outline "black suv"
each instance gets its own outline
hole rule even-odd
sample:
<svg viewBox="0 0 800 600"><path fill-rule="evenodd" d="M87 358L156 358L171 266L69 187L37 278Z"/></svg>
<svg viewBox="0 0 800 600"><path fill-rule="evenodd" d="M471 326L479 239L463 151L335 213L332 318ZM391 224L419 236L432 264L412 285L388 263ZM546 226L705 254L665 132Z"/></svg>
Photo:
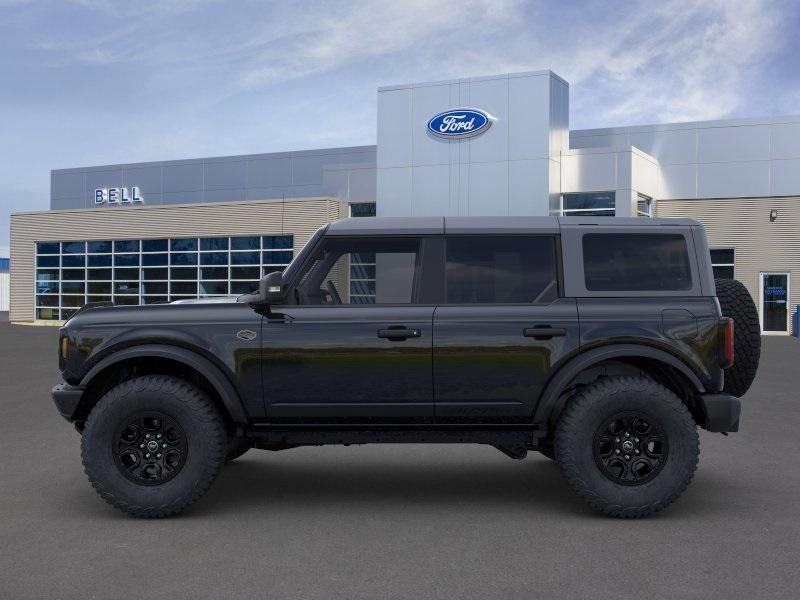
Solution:
<svg viewBox="0 0 800 600"><path fill-rule="evenodd" d="M740 399L754 378L760 354L760 330L755 306L741 283L713 279L706 236L700 223L684 219L438 217L434 218L364 218L339 220L317 231L284 272L268 273L255 293L221 302L126 306L86 306L60 330L59 363L65 382L52 389L57 409L82 432L82 459L91 484L111 505L138 517L164 517L180 511L205 494L224 464L250 449L281 450L307 445L381 443L486 443L519 460L533 449L556 461L573 489L599 511L618 517L642 517L666 507L686 489L698 465L698 428L725 433L739 429Z"/></svg>

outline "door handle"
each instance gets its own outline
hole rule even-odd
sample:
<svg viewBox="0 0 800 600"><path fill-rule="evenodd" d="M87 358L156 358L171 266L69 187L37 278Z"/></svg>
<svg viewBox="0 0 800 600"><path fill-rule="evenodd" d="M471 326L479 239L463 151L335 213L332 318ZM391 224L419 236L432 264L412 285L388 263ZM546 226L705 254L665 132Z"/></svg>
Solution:
<svg viewBox="0 0 800 600"><path fill-rule="evenodd" d="M422 334L420 329L409 329L404 327L402 328L397 328L379 329L377 332L377 337L387 339L391 341L403 341L409 338L419 338Z"/></svg>
<svg viewBox="0 0 800 600"><path fill-rule="evenodd" d="M537 326L523 329L523 336L543 340L550 339L554 337L561 337L566 336L567 332L566 328L556 328L548 326Z"/></svg>

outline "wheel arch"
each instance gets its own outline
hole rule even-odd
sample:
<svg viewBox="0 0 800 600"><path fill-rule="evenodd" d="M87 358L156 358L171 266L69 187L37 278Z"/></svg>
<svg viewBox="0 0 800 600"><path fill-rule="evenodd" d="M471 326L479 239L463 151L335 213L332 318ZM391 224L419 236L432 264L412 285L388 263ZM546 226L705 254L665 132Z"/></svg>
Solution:
<svg viewBox="0 0 800 600"><path fill-rule="evenodd" d="M565 393L582 374L606 364L617 363L629 366L644 372L672 389L686 404L699 423L703 419L702 411L691 402L695 395L705 392L705 387L695 372L685 362L663 350L649 346L634 344L616 344L616 345L597 348L578 354L565 364L551 377L542 394L534 412L533 423L551 425L557 420L567 400Z"/></svg>
<svg viewBox="0 0 800 600"><path fill-rule="evenodd" d="M126 347L111 354L98 361L82 378L79 386L85 389L82 410L86 413L96 403L108 387L105 383L112 379L118 378L120 373L128 367L139 365L147 365L146 373L175 374L176 366L180 366L179 371L183 374L194 374L216 404L226 420L232 424L245 424L248 420L240 395L233 384L221 369L207 358L189 349L165 344L144 344Z"/></svg>

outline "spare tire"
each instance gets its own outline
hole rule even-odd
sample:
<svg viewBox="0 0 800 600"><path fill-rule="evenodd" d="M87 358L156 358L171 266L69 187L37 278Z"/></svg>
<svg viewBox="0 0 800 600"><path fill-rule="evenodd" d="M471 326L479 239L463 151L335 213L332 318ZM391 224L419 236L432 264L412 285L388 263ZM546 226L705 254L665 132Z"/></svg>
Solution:
<svg viewBox="0 0 800 600"><path fill-rule="evenodd" d="M739 281L728 279L715 279L717 297L720 304L723 316L732 318L735 322L734 331L734 363L725 373L724 391L738 397L743 396L750 387L755 377L759 363L761 350L761 335L758 311L755 304L745 286Z"/></svg>

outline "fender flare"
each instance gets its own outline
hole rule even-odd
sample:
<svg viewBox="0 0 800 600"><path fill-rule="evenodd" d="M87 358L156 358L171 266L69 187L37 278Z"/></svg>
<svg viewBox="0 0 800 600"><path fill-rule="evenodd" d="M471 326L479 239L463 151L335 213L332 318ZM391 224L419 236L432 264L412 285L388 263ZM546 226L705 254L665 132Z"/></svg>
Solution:
<svg viewBox="0 0 800 600"><path fill-rule="evenodd" d="M547 384L534 412L533 423L546 423L558 408L559 397L571 380L584 370L605 360L628 357L653 359L674 368L688 380L697 393L705 393L705 388L698 376L688 365L668 352L649 346L633 344L617 344L587 351L576 356L560 368Z"/></svg>
<svg viewBox="0 0 800 600"><path fill-rule="evenodd" d="M111 366L132 358L153 357L173 360L181 363L196 371L208 380L217 393L231 417L236 423L247 423L248 419L237 391L228 378L219 367L206 358L191 350L182 347L160 344L143 344L128 347L108 355L93 366L83 377L80 383L80 387L84 388L101 372Z"/></svg>

